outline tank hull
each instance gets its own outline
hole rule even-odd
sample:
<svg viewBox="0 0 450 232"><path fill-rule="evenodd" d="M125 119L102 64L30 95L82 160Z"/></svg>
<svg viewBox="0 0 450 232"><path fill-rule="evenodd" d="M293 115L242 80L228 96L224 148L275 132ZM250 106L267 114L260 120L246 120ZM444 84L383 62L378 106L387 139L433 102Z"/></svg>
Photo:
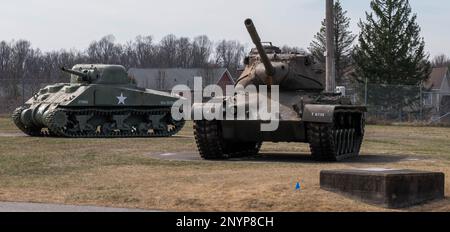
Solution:
<svg viewBox="0 0 450 232"><path fill-rule="evenodd" d="M254 120L252 121L229 121L225 120L220 122L221 127L223 128L222 133L223 138L227 140L234 141L259 142L307 142L306 133L306 126L304 122L296 121L282 121L278 123L278 129L275 131L266 132L268 131L261 131L261 124L266 123L266 122Z"/></svg>
<svg viewBox="0 0 450 232"><path fill-rule="evenodd" d="M362 106L355 106L346 98L336 94L326 94L314 92L307 94L303 92L288 91L280 93L279 102L279 117L276 122L278 126L276 130L270 131L261 131L261 125L269 121L259 120L257 115L244 120L237 120L237 114L234 120L225 117L221 120L200 120L194 122L194 133L201 156L206 159L225 159L235 157L256 155L263 142L276 142L309 143L313 158L322 161L337 161L358 156L364 135L365 117L366 108ZM226 112L230 107L236 108L241 105L226 105L228 101L235 102L236 96L224 99L223 111ZM245 94L249 96L246 106L257 99L253 94ZM204 109L207 104L198 104L193 107ZM208 147L215 147L217 150L212 150Z"/></svg>

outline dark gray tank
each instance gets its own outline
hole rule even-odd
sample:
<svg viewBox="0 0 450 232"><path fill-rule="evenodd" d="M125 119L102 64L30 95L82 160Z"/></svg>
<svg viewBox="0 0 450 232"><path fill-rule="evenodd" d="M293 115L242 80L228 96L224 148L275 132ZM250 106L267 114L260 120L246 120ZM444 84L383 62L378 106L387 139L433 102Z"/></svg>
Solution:
<svg viewBox="0 0 450 232"><path fill-rule="evenodd" d="M300 54L283 54L279 48L271 44L263 45L251 19L246 19L245 25L256 47L252 49L249 56L244 59L245 68L236 84L245 86L252 85L265 85L269 86L278 85L280 90L279 103L280 108L279 117L279 128L275 131L265 132L260 130L263 120L200 120L194 122L194 131L196 143L201 156L205 159L224 159L235 157L256 155L264 141L273 142L292 142L309 143L313 159L324 161L335 161L358 156L364 135L365 121L364 115L366 111L366 107L352 105L350 99L339 94L324 92L324 73L311 56ZM233 96L215 100L224 102L224 111L227 110L225 103L234 101L239 93ZM256 101L257 96L248 96L249 102ZM197 104L193 108L206 106L203 104Z"/></svg>

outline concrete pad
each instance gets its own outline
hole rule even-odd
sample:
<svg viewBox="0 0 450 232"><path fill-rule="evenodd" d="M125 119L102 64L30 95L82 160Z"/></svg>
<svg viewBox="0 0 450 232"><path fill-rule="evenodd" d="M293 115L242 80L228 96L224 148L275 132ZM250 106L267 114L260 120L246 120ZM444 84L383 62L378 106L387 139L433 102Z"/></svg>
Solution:
<svg viewBox="0 0 450 232"><path fill-rule="evenodd" d="M339 193L362 201L371 204L379 205L388 208L402 208L424 203L430 201L444 198L444 192L445 178L444 173L430 172L411 170L402 170L378 168L371 168L367 169L337 170L325 170L320 173L320 187L325 190Z"/></svg>
<svg viewBox="0 0 450 232"><path fill-rule="evenodd" d="M280 153L272 154L262 153L258 155L248 157L232 158L224 160L215 160L217 161L210 160L206 160L202 159L198 151L188 151L186 152L180 152L158 153L152 153L146 154L147 156L155 159L173 161L185 161L208 162L234 162L257 163L293 163L291 162L313 163L315 162L312 158L310 154L306 154L296 153L297 154L289 153Z"/></svg>
<svg viewBox="0 0 450 232"><path fill-rule="evenodd" d="M235 162L258 163L312 163L314 164L321 163L314 160L309 153L299 153L277 152L265 153L263 152L256 156L236 158L234 158L227 160L221 160L221 162ZM423 162L426 160L420 159L409 159L409 156L401 155L392 155L370 154L365 154L358 157L346 160L340 163L350 163L354 164L361 163L370 163L372 164L377 163L382 164L387 163L404 162ZM159 152L144 154L148 157L161 160L174 161L184 161L207 162L219 162L217 161L208 161L202 159L197 151L186 151L184 152L173 152L165 153Z"/></svg>
<svg viewBox="0 0 450 232"><path fill-rule="evenodd" d="M27 135L23 133L19 132L0 132L0 137L26 137Z"/></svg>

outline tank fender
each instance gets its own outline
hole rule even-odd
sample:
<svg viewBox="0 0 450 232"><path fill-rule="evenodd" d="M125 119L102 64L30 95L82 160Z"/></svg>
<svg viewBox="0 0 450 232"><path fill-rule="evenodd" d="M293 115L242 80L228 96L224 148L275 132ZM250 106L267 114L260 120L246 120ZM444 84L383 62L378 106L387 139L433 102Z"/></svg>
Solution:
<svg viewBox="0 0 450 232"><path fill-rule="evenodd" d="M23 110L20 116L20 120L25 126L30 127L34 126L33 121L33 116L32 112L33 110L28 108L28 109Z"/></svg>
<svg viewBox="0 0 450 232"><path fill-rule="evenodd" d="M334 114L336 107L337 106L329 105L322 105L308 104L304 106L303 116L302 121L306 122L327 123L332 123L334 119Z"/></svg>
<svg viewBox="0 0 450 232"><path fill-rule="evenodd" d="M227 101L230 101L234 98L230 98L222 96L218 96L210 99L207 102L195 103L192 106L191 114L191 118L194 119L196 115L202 115L205 113L220 114L222 113L225 117L225 113L227 109ZM221 113L215 111L216 108L221 108ZM212 109L214 112L211 112Z"/></svg>

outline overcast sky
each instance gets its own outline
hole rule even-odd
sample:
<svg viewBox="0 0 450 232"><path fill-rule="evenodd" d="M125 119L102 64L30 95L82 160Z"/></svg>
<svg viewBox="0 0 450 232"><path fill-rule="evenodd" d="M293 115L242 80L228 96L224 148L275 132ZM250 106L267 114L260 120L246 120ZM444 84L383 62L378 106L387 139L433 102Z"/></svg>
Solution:
<svg viewBox="0 0 450 232"><path fill-rule="evenodd" d="M250 40L243 25L244 18L249 17L253 18L261 37L265 41L271 41L279 45L288 45L306 48L319 28L324 15L325 6L325 0L180 0L45 0L2 0L0 6L0 40L26 39L32 42L33 47L38 47L45 51L59 49L85 49L93 40L97 40L106 35L113 34L118 42L124 42L132 39L138 35L152 35L158 41L165 35L172 33L178 36L194 37L198 35L205 34L215 41L225 38L239 40L245 44L250 45ZM418 13L418 21L422 29L422 35L426 38L427 49L431 55L444 53L450 56L450 31L448 27L450 20L450 0L410 0L414 12ZM343 5L352 20L352 31L358 32L357 22L364 17L364 12L369 9L369 0L342 0Z"/></svg>

